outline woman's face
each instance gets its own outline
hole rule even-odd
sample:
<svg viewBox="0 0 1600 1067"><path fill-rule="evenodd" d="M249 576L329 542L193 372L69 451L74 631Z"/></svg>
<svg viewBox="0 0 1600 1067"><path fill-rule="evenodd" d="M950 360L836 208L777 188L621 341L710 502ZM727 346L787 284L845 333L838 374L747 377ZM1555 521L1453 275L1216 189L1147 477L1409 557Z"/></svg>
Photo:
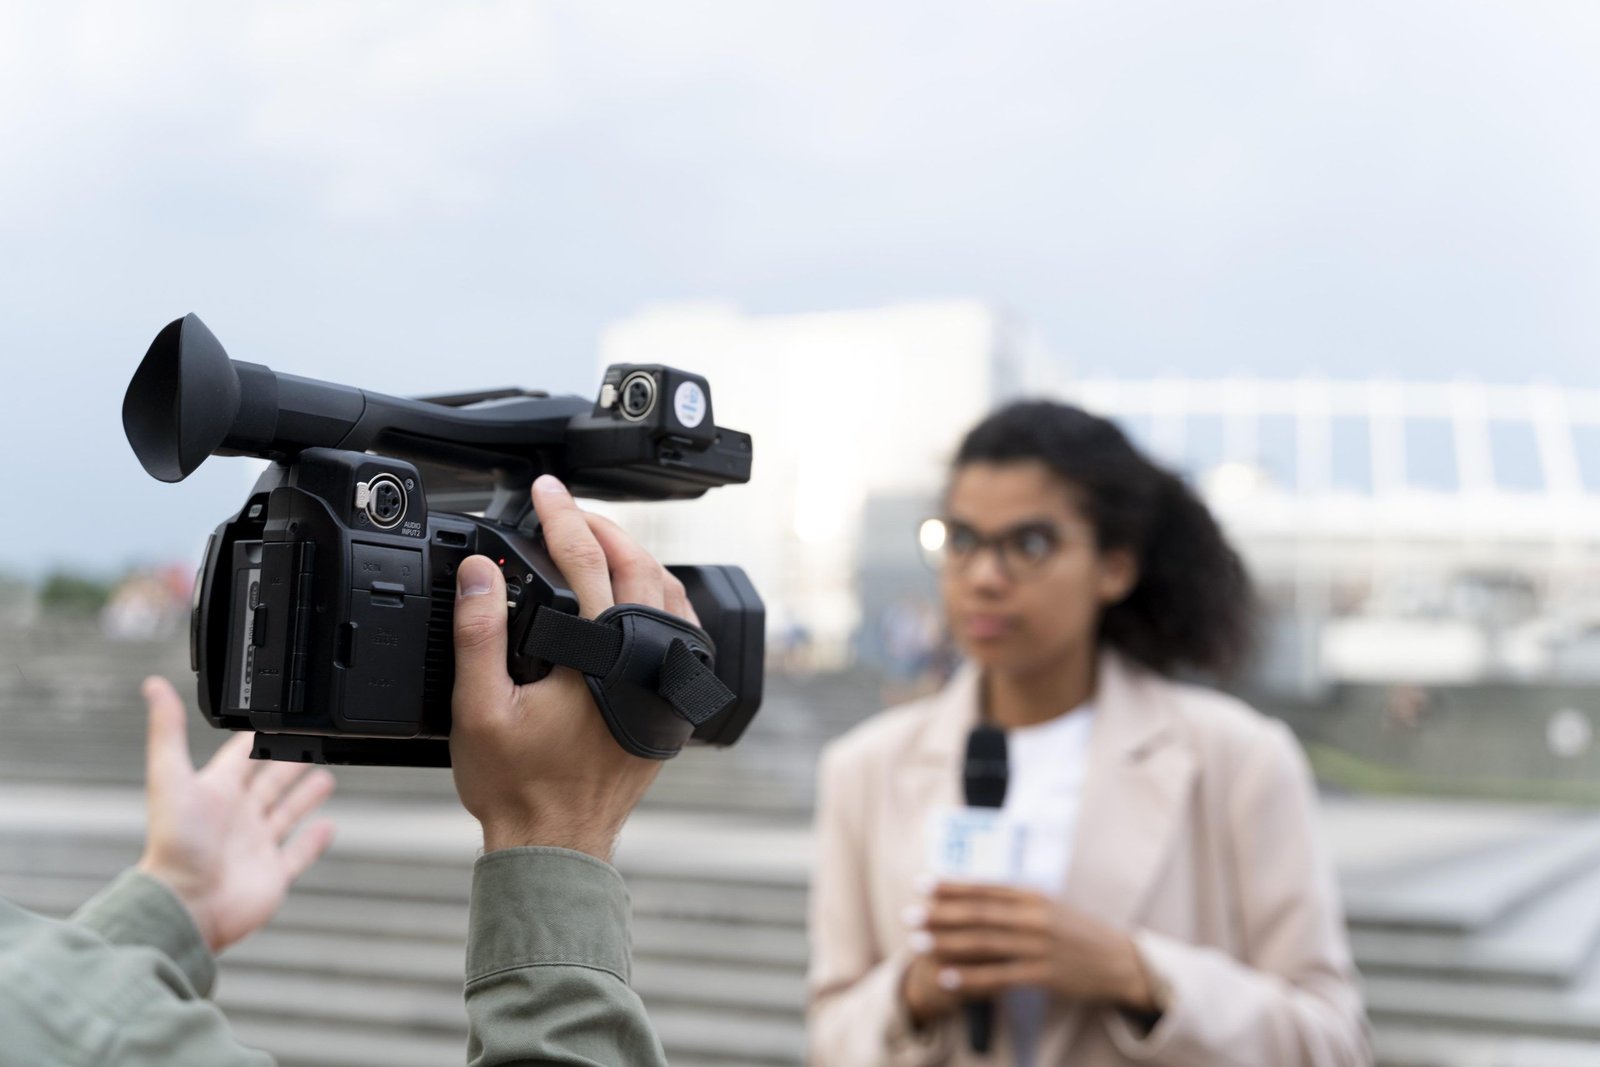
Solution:
<svg viewBox="0 0 1600 1067"><path fill-rule="evenodd" d="M1040 461L972 463L956 469L946 500L946 545L940 585L950 631L969 658L985 670L1024 674L1044 668L1095 639L1101 611L1126 596L1138 578L1132 553L1120 548L1102 552L1097 546L1093 527L1076 504L1073 491Z"/></svg>

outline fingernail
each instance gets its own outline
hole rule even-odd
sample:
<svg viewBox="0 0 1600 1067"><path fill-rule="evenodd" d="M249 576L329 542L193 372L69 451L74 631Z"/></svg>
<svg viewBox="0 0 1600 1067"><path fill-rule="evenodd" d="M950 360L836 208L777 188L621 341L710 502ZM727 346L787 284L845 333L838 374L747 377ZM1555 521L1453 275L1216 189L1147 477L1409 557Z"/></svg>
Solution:
<svg viewBox="0 0 1600 1067"><path fill-rule="evenodd" d="M486 559L470 557L460 565L458 572L458 596L467 597L486 594L493 588L493 564Z"/></svg>
<svg viewBox="0 0 1600 1067"><path fill-rule="evenodd" d="M961 978L959 972L953 968L941 969L937 976L937 984L946 991L954 991L959 989L961 985Z"/></svg>
<svg viewBox="0 0 1600 1067"><path fill-rule="evenodd" d="M902 920L907 927L918 928L924 926L927 916L926 909L919 905L913 904L905 907L902 912Z"/></svg>
<svg viewBox="0 0 1600 1067"><path fill-rule="evenodd" d="M533 485L535 491L547 494L566 492L566 488L562 482L554 476L549 474L544 474L537 478Z"/></svg>
<svg viewBox="0 0 1600 1067"><path fill-rule="evenodd" d="M925 930L914 930L907 936L907 943L913 952L923 954L930 952L933 947L933 936Z"/></svg>
<svg viewBox="0 0 1600 1067"><path fill-rule="evenodd" d="M931 895L936 888L938 883L937 877L930 873L924 872L916 875L913 884L917 892L922 895Z"/></svg>

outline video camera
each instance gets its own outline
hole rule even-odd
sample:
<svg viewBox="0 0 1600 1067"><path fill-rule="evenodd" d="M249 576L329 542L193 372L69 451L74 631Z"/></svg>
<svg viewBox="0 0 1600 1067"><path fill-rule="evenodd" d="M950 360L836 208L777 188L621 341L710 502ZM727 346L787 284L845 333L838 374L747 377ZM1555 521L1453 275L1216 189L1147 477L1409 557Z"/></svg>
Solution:
<svg viewBox="0 0 1600 1067"><path fill-rule="evenodd" d="M659 365L613 365L606 371L597 402L514 389L411 400L274 372L265 366L233 361L199 318L191 314L160 330L129 385L123 405L124 432L145 470L160 481L180 482L213 453L271 459L241 510L213 532L196 583L191 629L191 667L198 674L200 710L215 728L255 731L255 758L354 765L449 766L456 568L472 553L496 560L506 578L509 612L508 671L519 684L539 680L557 665L581 670L617 743L639 756L667 759L689 741L725 746L735 743L760 707L763 679L764 607L742 569L728 566L673 567L700 619L700 627L641 605L619 605L593 620L578 619L578 602L544 546L528 492L536 476L554 473L578 496L611 500L685 499L750 478L750 435L716 426L706 379Z"/></svg>

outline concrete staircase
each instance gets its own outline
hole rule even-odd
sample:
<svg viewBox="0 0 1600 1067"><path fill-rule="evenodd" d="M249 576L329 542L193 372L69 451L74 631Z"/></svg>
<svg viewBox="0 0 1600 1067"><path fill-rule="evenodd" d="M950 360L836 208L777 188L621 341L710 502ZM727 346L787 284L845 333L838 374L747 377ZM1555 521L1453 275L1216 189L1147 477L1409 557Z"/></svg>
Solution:
<svg viewBox="0 0 1600 1067"><path fill-rule="evenodd" d="M152 673L168 676L193 701L194 680L183 641L133 642L104 640L92 627L58 623L30 630L0 628L0 782L72 782L81 784L138 785L143 781L144 716L137 689L140 678ZM770 678L762 711L736 746L725 750L693 748L682 753L660 779L645 803L656 808L714 812L730 809L790 821L808 821L812 805L816 756L823 742L877 710L876 685L866 676L842 675L808 679ZM341 792L347 795L454 801L450 772L431 769L345 768L340 771ZM190 717L190 742L197 759L207 757L226 737L205 724L196 712Z"/></svg>
<svg viewBox="0 0 1600 1067"><path fill-rule="evenodd" d="M1486 821L1482 832L1446 835L1405 803L1329 798L1324 805L1343 873L1352 941L1365 979L1381 1062L1392 1067L1573 1067L1600 1061L1600 819L1555 811ZM669 765L626 835L619 859L635 900L636 983L675 1065L798 1065L803 1051L804 913L814 764L821 743L872 711L877 698L870 678L848 677L774 681L764 710L743 742L729 751L690 751ZM303 1067L404 1067L461 1062L466 1037L460 989L473 830L455 804L448 772L350 769L341 772L342 836L334 852L305 879L271 927L224 959L218 997L242 1039ZM151 671L187 681L187 652L176 642L110 643L79 627L0 632L0 894L46 913L67 913L136 856L142 831L136 788L142 777L143 715L134 687ZM209 752L223 738L194 719L190 734L197 753ZM1392 841L1377 859L1356 845L1379 836ZM64 821L44 817L63 807L76 812Z"/></svg>
<svg viewBox="0 0 1600 1067"><path fill-rule="evenodd" d="M822 742L872 710L871 688L856 680L778 681L746 737L732 750L690 750L666 768L618 855L634 901L636 986L675 1064L768 1066L801 1063L807 834L816 753ZM217 998L243 1040L273 1052L285 1065L435 1065L462 1061L466 1029L460 984L475 830L456 804L449 771L345 768L339 770L341 838L334 851L305 878L270 928L223 958ZM0 895L45 914L65 915L136 858L142 839L138 790L143 778L144 715L136 690L140 677L159 672L190 688L186 650L176 642L109 642L82 626L0 632L0 808L0 882ZM204 759L224 738L192 716L190 746ZM77 809L67 824L35 825L23 809L36 805ZM439 824L443 827L396 835L391 828Z"/></svg>
<svg viewBox="0 0 1600 1067"><path fill-rule="evenodd" d="M1600 819L1562 819L1542 832L1346 879L1346 904L1354 951L1365 976L1369 1008L1386 1062L1407 1067L1452 1067L1482 1063L1553 1067L1600 1063L1600 838Z"/></svg>
<svg viewBox="0 0 1600 1067"><path fill-rule="evenodd" d="M383 807L361 800L353 841L344 841L303 880L269 928L222 957L217 998L243 1041L272 1051L283 1064L416 1067L462 1062L466 1028L461 989L472 845L468 823L445 839L436 833L403 854L362 839L360 823L385 817ZM626 844L619 860L634 900L635 950L634 986L644 1000L675 1065L795 1065L802 1062L805 854L782 866L753 864L697 876L669 858ZM36 832L10 818L0 830L0 895L42 914L65 915L137 858L142 836L134 825L115 832ZM732 824L715 835L735 841L770 836L758 826ZM629 837L666 838L675 852L682 838L669 827L646 826ZM87 806L127 806L131 799L121 790L86 800ZM26 796L15 788L0 796L16 804ZM83 823L102 821L89 809Z"/></svg>

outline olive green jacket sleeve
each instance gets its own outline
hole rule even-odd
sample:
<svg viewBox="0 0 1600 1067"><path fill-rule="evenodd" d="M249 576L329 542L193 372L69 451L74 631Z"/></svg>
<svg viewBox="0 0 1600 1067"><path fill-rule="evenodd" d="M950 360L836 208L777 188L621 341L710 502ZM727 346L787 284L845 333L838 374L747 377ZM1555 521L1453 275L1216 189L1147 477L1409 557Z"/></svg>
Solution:
<svg viewBox="0 0 1600 1067"><path fill-rule="evenodd" d="M664 1067L667 1061L640 1001L630 987L630 903L624 883L615 868L584 854L560 849L531 847L499 850L479 858L474 871L467 962L466 1003L471 1026L468 1054L470 1067L522 1067L526 1065L594 1065L598 1067Z"/></svg>
<svg viewBox="0 0 1600 1067"><path fill-rule="evenodd" d="M158 881L129 870L83 907L70 922L49 921L0 900L0 1067L104 1067L202 1067L271 1067L271 1056L238 1045L219 1010L206 999L215 976L215 965L184 905Z"/></svg>
<svg viewBox="0 0 1600 1067"><path fill-rule="evenodd" d="M184 906L160 882L129 870L66 922L45 919L0 900L0 1067L273 1067L270 1055L238 1045L220 1011L206 999L215 980L215 964ZM466 993L470 1030L468 1055L474 1067L550 1064L657 1067L667 1062L639 1001L629 987L629 901L617 871L586 855L558 849L528 848L495 852L479 860L474 872Z"/></svg>

